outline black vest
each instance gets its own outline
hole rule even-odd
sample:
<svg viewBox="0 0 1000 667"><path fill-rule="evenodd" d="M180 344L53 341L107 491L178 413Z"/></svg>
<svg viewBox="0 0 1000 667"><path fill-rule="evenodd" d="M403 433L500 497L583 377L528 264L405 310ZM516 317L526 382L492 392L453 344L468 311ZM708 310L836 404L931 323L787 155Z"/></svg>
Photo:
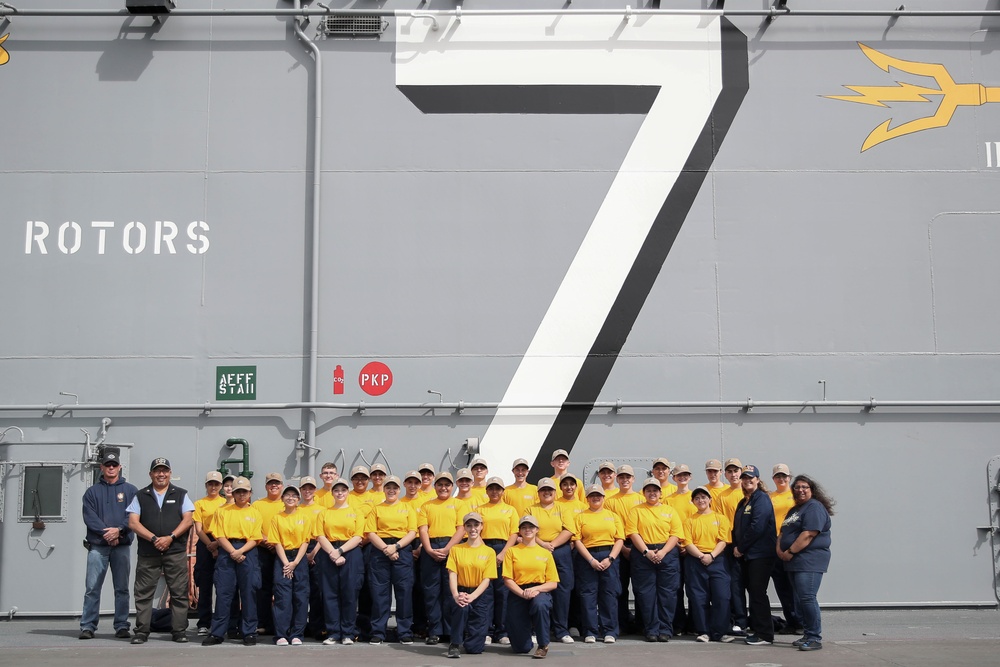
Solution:
<svg viewBox="0 0 1000 667"><path fill-rule="evenodd" d="M139 503L140 511L139 517L140 523L157 537L168 536L183 520L182 505L187 491L170 483L165 493L162 508L158 504L152 485L145 487L138 491L136 497ZM182 534L175 534L175 539L166 552L160 552L151 542L144 540L138 540L138 555L155 556L164 553L176 553L185 551L188 531Z"/></svg>

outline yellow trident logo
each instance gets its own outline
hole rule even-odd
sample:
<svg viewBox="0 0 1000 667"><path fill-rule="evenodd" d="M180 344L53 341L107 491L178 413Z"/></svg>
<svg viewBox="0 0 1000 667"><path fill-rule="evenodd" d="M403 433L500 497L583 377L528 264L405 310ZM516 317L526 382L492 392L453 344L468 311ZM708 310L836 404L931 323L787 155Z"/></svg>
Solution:
<svg viewBox="0 0 1000 667"><path fill-rule="evenodd" d="M942 97L936 112L932 115L907 122L890 129L891 118L874 129L863 143L862 152L885 141L923 130L946 127L959 106L979 106L989 102L1000 102L1000 87L987 87L977 83L956 83L943 65L903 60L891 57L859 42L859 47L874 64L887 73L891 67L905 73L933 78L938 87L934 88L899 82L894 86L843 86L858 95L831 96L827 98L885 107L884 102L930 102L929 95Z"/></svg>
<svg viewBox="0 0 1000 667"><path fill-rule="evenodd" d="M0 46L0 65L6 64L9 60L9 55L7 51ZM0 37L0 45L9 38L9 33Z"/></svg>

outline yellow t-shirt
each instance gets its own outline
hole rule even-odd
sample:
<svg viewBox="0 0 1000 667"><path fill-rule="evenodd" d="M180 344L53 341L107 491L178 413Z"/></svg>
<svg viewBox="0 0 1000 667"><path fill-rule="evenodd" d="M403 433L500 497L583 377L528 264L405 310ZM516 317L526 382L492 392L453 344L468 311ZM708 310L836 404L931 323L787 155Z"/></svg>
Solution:
<svg viewBox="0 0 1000 667"><path fill-rule="evenodd" d="M538 502L537 489L536 485L531 484L527 484L522 488L511 485L506 487L502 500L507 504L513 506L518 515L518 519L528 514L528 508L532 505Z"/></svg>
<svg viewBox="0 0 1000 667"><path fill-rule="evenodd" d="M460 514L463 503L453 498L443 500L437 498L425 502L418 510L417 526L428 526L428 537L432 538L451 537L455 534L456 530L461 527L464 514Z"/></svg>
<svg viewBox="0 0 1000 667"><path fill-rule="evenodd" d="M259 511L251 506L240 508L235 505L228 505L217 510L212 517L211 526L211 532L217 537L224 537L230 540L251 540L260 541L262 537L262 529L263 519Z"/></svg>
<svg viewBox="0 0 1000 667"><path fill-rule="evenodd" d="M319 527L318 527L321 515L328 509L319 502L314 500L313 504L305 505L300 504L297 509L300 511L304 511L313 521L313 540L319 533Z"/></svg>
<svg viewBox="0 0 1000 667"><path fill-rule="evenodd" d="M678 513L683 523L685 521L697 512L697 508L693 503L691 499L691 490L683 493L675 492L666 498L666 502L672 506Z"/></svg>
<svg viewBox="0 0 1000 667"><path fill-rule="evenodd" d="M398 502L392 504L382 503L375 506L367 516L364 528L364 533L375 533L381 538L401 538L411 531L417 531L417 514L411 504Z"/></svg>
<svg viewBox="0 0 1000 667"><path fill-rule="evenodd" d="M790 489L783 493L776 491L770 492L769 494L773 507L776 520L776 528L779 535L781 526L789 511L795 504L791 490Z"/></svg>
<svg viewBox="0 0 1000 667"><path fill-rule="evenodd" d="M539 504L535 504L528 508L527 513L535 517L539 524L538 538L546 542L550 542L558 536L564 528L574 533L575 525L570 514L568 525L562 514L562 507L554 503L551 509L545 509Z"/></svg>
<svg viewBox="0 0 1000 667"><path fill-rule="evenodd" d="M429 499L423 496L418 492L417 496L413 498L409 498L405 495L401 496L399 500L404 503L408 504L416 511L423 504Z"/></svg>
<svg viewBox="0 0 1000 667"><path fill-rule="evenodd" d="M497 503L489 503L479 506L477 510L483 518L482 539L498 539L507 540L518 531L518 518L513 507L499 500Z"/></svg>
<svg viewBox="0 0 1000 667"><path fill-rule="evenodd" d="M538 584L554 581L558 583L559 579L553 556L548 550L536 544L530 547L522 544L516 544L508 550L503 562L502 575L505 579L512 579L517 585Z"/></svg>
<svg viewBox="0 0 1000 667"><path fill-rule="evenodd" d="M334 503L334 498L331 490L326 490L324 486L315 491L315 501L330 509Z"/></svg>
<svg viewBox="0 0 1000 667"><path fill-rule="evenodd" d="M582 541L583 545L588 548L612 546L617 539L624 539L624 527L619 516L615 513L603 508L596 512L589 510L582 512L576 516L576 527L574 532L578 540Z"/></svg>
<svg viewBox="0 0 1000 667"><path fill-rule="evenodd" d="M355 536L364 536L365 517L361 512L349 505L341 509L328 508L320 514L317 521L317 534L325 535L330 541L346 541Z"/></svg>
<svg viewBox="0 0 1000 667"><path fill-rule="evenodd" d="M425 502L437 498L437 494L435 488L432 486L427 489L423 489L418 491L418 498L421 498Z"/></svg>
<svg viewBox="0 0 1000 667"><path fill-rule="evenodd" d="M725 489L717 496L713 496L710 508L713 511L723 515L732 523L734 518L737 506L744 496L742 488L738 486L734 488L730 486Z"/></svg>
<svg viewBox="0 0 1000 667"><path fill-rule="evenodd" d="M207 496L195 501L194 505L193 520L202 524L204 532L209 532L212 518L216 511L226 504L226 498L221 495L213 499Z"/></svg>
<svg viewBox="0 0 1000 667"><path fill-rule="evenodd" d="M575 531L576 529L576 519L577 515L588 509L589 505L585 501L575 500L568 500L564 498L560 498L555 501L559 506L564 517L565 525L567 528L574 532L574 540L576 537Z"/></svg>
<svg viewBox="0 0 1000 667"><path fill-rule="evenodd" d="M727 543L731 541L731 525L726 517L710 510L707 514L695 514L685 522L685 531L688 541L704 553L711 552L720 540Z"/></svg>
<svg viewBox="0 0 1000 667"><path fill-rule="evenodd" d="M489 498L485 487L473 487L471 490L472 495L476 502L476 506L480 506L489 503Z"/></svg>
<svg viewBox="0 0 1000 667"><path fill-rule="evenodd" d="M281 512L277 514L271 519L267 533L270 541L282 547L286 551L294 551L300 548L304 543L308 543L314 536L315 521L313 516L297 507L292 513L288 514Z"/></svg>
<svg viewBox="0 0 1000 667"><path fill-rule="evenodd" d="M604 489L605 493L605 504L609 500L616 496L620 494L620 489L616 486L614 486L609 489Z"/></svg>
<svg viewBox="0 0 1000 667"><path fill-rule="evenodd" d="M670 537L677 537L680 542L686 540L682 520L678 512L671 505L662 503L653 507L645 503L632 509L625 525L625 535L638 534L647 545L666 543Z"/></svg>
<svg viewBox="0 0 1000 667"><path fill-rule="evenodd" d="M706 488L708 489L711 496L712 502L714 503L718 497L725 491L731 487L729 485L725 484L719 487L712 487L705 484Z"/></svg>
<svg viewBox="0 0 1000 667"><path fill-rule="evenodd" d="M643 494L634 491L627 494L620 493L610 500L605 501L604 508L613 512L618 515L624 525L631 510L635 507L645 503L645 498Z"/></svg>
<svg viewBox="0 0 1000 667"><path fill-rule="evenodd" d="M262 518L262 529L265 539L267 539L268 531L270 527L272 518L277 514L283 511L284 505L280 498L273 501L266 498L262 498L253 502L251 506L257 509ZM276 540L269 540L267 541L276 542Z"/></svg>
<svg viewBox="0 0 1000 667"><path fill-rule="evenodd" d="M664 499L677 491L677 486L669 481L661 484L661 499Z"/></svg>
<svg viewBox="0 0 1000 667"><path fill-rule="evenodd" d="M446 569L457 574L457 585L463 587L478 587L484 579L497 579L496 554L492 548L483 544L477 547L472 547L465 543L460 543L450 551L446 564Z"/></svg>
<svg viewBox="0 0 1000 667"><path fill-rule="evenodd" d="M562 497L562 492L560 483L563 477L571 477L575 479L577 483L575 495L577 501L586 502L584 494L584 485L580 479L571 474L568 473L561 477L551 477L555 482L557 487L556 492L557 497Z"/></svg>
<svg viewBox="0 0 1000 667"><path fill-rule="evenodd" d="M465 515L472 511L476 511L479 505L477 497L463 498L454 497L453 499L457 505L459 522L461 523Z"/></svg>

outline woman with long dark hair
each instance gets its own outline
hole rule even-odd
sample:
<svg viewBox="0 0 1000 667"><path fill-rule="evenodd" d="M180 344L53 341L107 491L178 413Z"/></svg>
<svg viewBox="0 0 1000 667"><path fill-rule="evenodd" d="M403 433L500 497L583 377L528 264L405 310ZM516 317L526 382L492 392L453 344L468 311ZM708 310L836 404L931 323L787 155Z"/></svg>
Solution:
<svg viewBox="0 0 1000 667"><path fill-rule="evenodd" d="M799 475L794 478L791 487L795 505L788 513L782 525L776 549L777 556L783 561L785 569L790 579L805 631L804 636L792 644L804 651L822 649L820 611L816 596L824 574L829 567L831 539L830 534L834 502L816 482L806 475Z"/></svg>

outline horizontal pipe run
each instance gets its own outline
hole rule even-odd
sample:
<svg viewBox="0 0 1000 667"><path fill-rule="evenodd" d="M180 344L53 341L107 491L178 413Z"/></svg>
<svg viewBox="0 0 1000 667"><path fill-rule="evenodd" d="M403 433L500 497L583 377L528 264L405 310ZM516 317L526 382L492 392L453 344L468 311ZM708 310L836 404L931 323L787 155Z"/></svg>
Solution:
<svg viewBox="0 0 1000 667"><path fill-rule="evenodd" d="M604 9L580 9L438 10L333 9L308 7L300 9L223 9L219 8L201 9L176 8L165 14L154 15L163 18L170 16L203 17L265 17L356 16L441 17L458 16L465 18L480 16L599 16L617 15L628 16L663 15L692 16L819 17L885 17L890 18L913 17L981 17L1000 16L1000 10L914 10L898 9L876 10L798 9L786 8L781 9L679 9L675 8L645 9L610 8ZM129 13L127 9L28 9L0 7L0 17L115 17L148 16Z"/></svg>
<svg viewBox="0 0 1000 667"><path fill-rule="evenodd" d="M125 403L93 404L58 404L0 405L0 412L43 412L50 414L55 412L98 411L119 412L142 411L151 412L174 411L274 411L311 409L356 411L379 410L495 410L502 407L506 410L529 410L571 408L594 409L660 409L669 410L692 409L717 409L750 410L764 408L781 409L832 408L858 408L868 410L891 408L980 409L1000 409L1000 400L883 400L874 398L863 400L831 401L815 400L798 401L782 400L684 401L628 401L570 402L555 404L504 404L493 402L367 403L302 402L274 403L228 402L220 403L130 404Z"/></svg>

